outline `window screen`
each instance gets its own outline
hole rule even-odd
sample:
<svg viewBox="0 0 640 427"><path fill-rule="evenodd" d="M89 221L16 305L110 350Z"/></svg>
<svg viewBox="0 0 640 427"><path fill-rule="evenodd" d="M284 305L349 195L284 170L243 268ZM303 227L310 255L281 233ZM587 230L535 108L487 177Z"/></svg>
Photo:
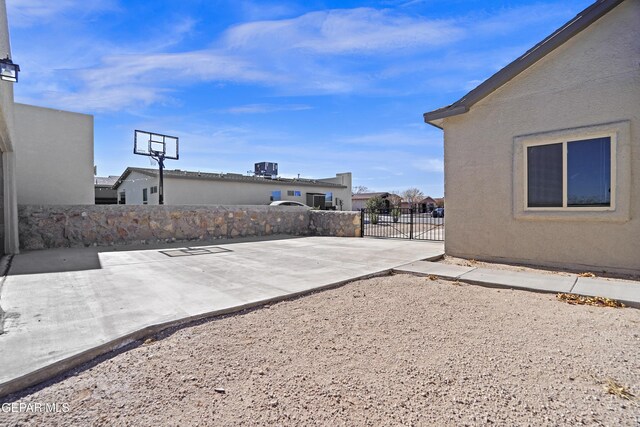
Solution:
<svg viewBox="0 0 640 427"><path fill-rule="evenodd" d="M562 155L563 143L552 144L527 147L528 207L563 207L563 159Z"/></svg>

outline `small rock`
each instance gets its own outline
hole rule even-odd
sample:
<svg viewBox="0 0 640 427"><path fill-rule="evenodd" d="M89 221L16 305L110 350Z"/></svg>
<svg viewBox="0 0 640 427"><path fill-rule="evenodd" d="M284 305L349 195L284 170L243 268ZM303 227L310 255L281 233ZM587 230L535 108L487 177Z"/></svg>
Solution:
<svg viewBox="0 0 640 427"><path fill-rule="evenodd" d="M226 392L227 391L223 388L215 388L214 391L221 394L225 394Z"/></svg>

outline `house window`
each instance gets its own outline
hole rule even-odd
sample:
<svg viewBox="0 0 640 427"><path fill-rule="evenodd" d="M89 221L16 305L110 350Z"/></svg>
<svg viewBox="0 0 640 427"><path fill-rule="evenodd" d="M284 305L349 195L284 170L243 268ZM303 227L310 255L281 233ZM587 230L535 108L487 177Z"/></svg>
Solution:
<svg viewBox="0 0 640 427"><path fill-rule="evenodd" d="M142 196L143 204L147 204L148 202L148 189L144 187Z"/></svg>
<svg viewBox="0 0 640 427"><path fill-rule="evenodd" d="M158 187L156 186L152 186L150 189L150 194L154 194L158 192Z"/></svg>
<svg viewBox="0 0 640 427"><path fill-rule="evenodd" d="M290 190L287 191L287 196L294 196L294 191Z"/></svg>
<svg viewBox="0 0 640 427"><path fill-rule="evenodd" d="M271 201L277 201L281 200L281 191L272 191L271 196Z"/></svg>
<svg viewBox="0 0 640 427"><path fill-rule="evenodd" d="M613 174L612 153L614 149L611 135L596 138L532 144L525 147L526 187L526 208L612 208L612 178Z"/></svg>
<svg viewBox="0 0 640 427"><path fill-rule="evenodd" d="M301 197L301 191L297 190L294 191L294 196L297 197Z"/></svg>
<svg viewBox="0 0 640 427"><path fill-rule="evenodd" d="M119 193L119 204L123 205L126 204L126 196L124 191L123 191Z"/></svg>
<svg viewBox="0 0 640 427"><path fill-rule="evenodd" d="M333 200L333 193L331 192L327 192L325 195L325 202L332 202Z"/></svg>

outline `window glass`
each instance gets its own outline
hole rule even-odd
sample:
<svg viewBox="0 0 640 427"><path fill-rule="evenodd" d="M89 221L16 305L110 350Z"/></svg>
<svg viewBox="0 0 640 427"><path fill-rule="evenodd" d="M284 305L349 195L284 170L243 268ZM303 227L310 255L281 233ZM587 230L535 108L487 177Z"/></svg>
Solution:
<svg viewBox="0 0 640 427"><path fill-rule="evenodd" d="M331 202L333 199L333 193L331 192L327 192L325 195L325 201L327 202Z"/></svg>
<svg viewBox="0 0 640 427"><path fill-rule="evenodd" d="M277 201L281 200L281 191L272 191L271 196L271 200L273 201Z"/></svg>
<svg viewBox="0 0 640 427"><path fill-rule="evenodd" d="M611 143L609 137L576 141L568 141L567 146L567 206L610 206L611 170Z"/></svg>
<svg viewBox="0 0 640 427"><path fill-rule="evenodd" d="M290 190L288 190L287 193L288 196L294 196L294 191Z"/></svg>
<svg viewBox="0 0 640 427"><path fill-rule="evenodd" d="M299 197L301 197L301 191L296 190L295 192L294 190L294 196Z"/></svg>
<svg viewBox="0 0 640 427"><path fill-rule="evenodd" d="M527 147L528 207L562 207L563 203L563 159L562 154L563 146L562 142L557 144L552 144Z"/></svg>

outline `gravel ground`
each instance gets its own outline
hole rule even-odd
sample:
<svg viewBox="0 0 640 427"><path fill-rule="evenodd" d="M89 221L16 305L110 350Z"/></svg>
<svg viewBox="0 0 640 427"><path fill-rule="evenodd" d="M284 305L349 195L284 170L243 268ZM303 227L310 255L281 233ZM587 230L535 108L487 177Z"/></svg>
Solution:
<svg viewBox="0 0 640 427"><path fill-rule="evenodd" d="M472 286L402 274L366 280L234 316L229 316L164 334L156 341L144 344L87 367L40 388L2 402L67 404L69 412L56 414L0 413L0 425L78 426L103 425L159 426L164 425L476 425L588 425L639 426L640 404L607 393L603 386L610 377L638 397L640 393L640 310L574 306L556 300L554 295Z"/></svg>

